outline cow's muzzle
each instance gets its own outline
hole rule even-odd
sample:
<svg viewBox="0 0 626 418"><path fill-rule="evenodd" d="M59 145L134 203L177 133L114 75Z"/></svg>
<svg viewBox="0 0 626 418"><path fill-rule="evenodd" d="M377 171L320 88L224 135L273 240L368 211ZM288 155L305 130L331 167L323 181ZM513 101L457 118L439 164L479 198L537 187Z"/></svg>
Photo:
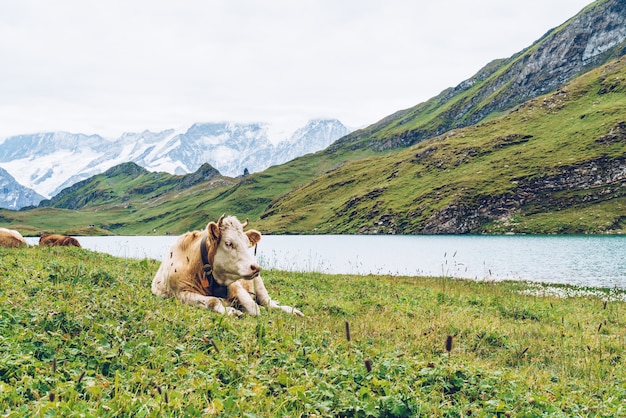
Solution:
<svg viewBox="0 0 626 418"><path fill-rule="evenodd" d="M259 265L255 263L254 263L250 265L250 272L251 272L248 276L244 277L247 280L251 280L259 276L261 270Z"/></svg>

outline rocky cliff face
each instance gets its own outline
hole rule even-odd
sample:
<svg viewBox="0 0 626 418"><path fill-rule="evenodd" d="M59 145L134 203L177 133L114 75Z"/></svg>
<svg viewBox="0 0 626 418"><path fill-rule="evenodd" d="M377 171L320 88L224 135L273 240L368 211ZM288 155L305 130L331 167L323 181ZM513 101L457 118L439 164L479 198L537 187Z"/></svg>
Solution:
<svg viewBox="0 0 626 418"><path fill-rule="evenodd" d="M423 142L380 158L380 164L373 158L367 160L372 168L365 165L349 164L321 179L307 192L307 185L276 201L268 214L285 216L302 201L325 187L331 197L318 206L335 209L327 221L336 233L352 232L379 234L452 234L475 233L624 233L626 227L626 60L623 56L580 76L553 92L528 101L502 116L465 128L455 129ZM349 199L333 194L333 187L343 187ZM326 224L319 222L319 230Z"/></svg>
<svg viewBox="0 0 626 418"><path fill-rule="evenodd" d="M560 27L549 32L532 46L518 55L507 60L510 64L502 75L490 80L475 101L484 103L490 91L499 91L496 97L465 120L471 124L476 123L494 111L505 110L530 99L557 89L578 75L626 53L626 2L622 0L612 0L596 3Z"/></svg>
<svg viewBox="0 0 626 418"><path fill-rule="evenodd" d="M530 47L507 59L495 60L487 65L473 77L427 101L412 108L398 112L363 130L357 131L336 142L330 150L342 147L352 148L364 146L381 151L389 148L406 147L428 138L440 135L452 129L473 125L493 114L508 110L528 100L555 90L577 76L612 59L626 54L626 0L599 0L559 27L550 31Z"/></svg>
<svg viewBox="0 0 626 418"><path fill-rule="evenodd" d="M476 198L471 202L454 202L432 216L425 224L422 232L428 234L453 234L477 232L480 227L488 222L497 221L505 225L511 222L513 217L521 207L537 207L544 211L548 209L554 211L568 208L581 203L598 202L626 196L626 157L611 159L603 158L564 168L559 173L528 180L521 179L517 188L513 193ZM576 192L559 196L557 192L569 192ZM579 231L563 231L567 232L581 232Z"/></svg>

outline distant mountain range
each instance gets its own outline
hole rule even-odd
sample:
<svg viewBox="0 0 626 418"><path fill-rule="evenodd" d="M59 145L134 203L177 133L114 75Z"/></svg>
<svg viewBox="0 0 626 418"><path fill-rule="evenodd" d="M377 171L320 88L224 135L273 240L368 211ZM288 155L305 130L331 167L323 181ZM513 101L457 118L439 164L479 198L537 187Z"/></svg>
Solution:
<svg viewBox="0 0 626 418"><path fill-rule="evenodd" d="M223 175L234 177L242 175L246 170L250 173L261 171L271 166L281 164L305 154L315 152L325 148L339 138L351 131L337 120L331 119L309 121L305 126L276 142L272 142L269 123L196 123L184 131L167 130L157 133L146 131L139 133L126 133L113 141L100 136L57 132L12 136L0 143L0 165L7 173L1 177L23 186L20 199L16 199L13 188L0 189L0 207L18 209L24 206L37 205L42 198L50 198L69 186L103 172L112 167L127 162L134 162L147 170L181 175L193 172L207 162Z"/></svg>

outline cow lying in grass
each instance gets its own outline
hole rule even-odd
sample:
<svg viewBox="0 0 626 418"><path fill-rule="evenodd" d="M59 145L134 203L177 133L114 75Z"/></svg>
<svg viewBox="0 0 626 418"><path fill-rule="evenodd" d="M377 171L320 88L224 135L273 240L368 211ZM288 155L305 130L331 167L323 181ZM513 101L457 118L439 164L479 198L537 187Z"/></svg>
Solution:
<svg viewBox="0 0 626 418"><path fill-rule="evenodd" d="M15 248L20 247L28 247L27 243L23 236L16 230L9 229L0 227L0 246L5 247L11 247Z"/></svg>
<svg viewBox="0 0 626 418"><path fill-rule="evenodd" d="M249 249L261 240L261 234L255 230L244 231L247 221L242 225L237 218L222 216L217 223L211 221L204 231L192 231L180 236L167 253L152 282L152 293L166 298L175 297L185 304L198 306L221 313L240 315L244 312L254 315L261 313L258 305L282 310L299 316L304 316L298 309L280 304L270 298L260 275L260 267L255 261Z"/></svg>
<svg viewBox="0 0 626 418"><path fill-rule="evenodd" d="M39 242L39 246L70 246L81 247L81 246L77 239L69 236L54 234L45 234L40 237Z"/></svg>

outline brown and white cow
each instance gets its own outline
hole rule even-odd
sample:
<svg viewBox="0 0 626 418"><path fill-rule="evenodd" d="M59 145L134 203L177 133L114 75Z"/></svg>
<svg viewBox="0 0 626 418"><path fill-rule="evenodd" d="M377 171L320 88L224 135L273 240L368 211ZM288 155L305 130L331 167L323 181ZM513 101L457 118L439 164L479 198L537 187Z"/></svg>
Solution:
<svg viewBox="0 0 626 418"><path fill-rule="evenodd" d="M201 307L221 313L240 315L244 312L254 315L261 313L258 305L282 310L303 317L302 312L290 306L282 305L270 298L260 275L260 269L249 249L261 240L261 234L255 230L243 231L248 222L241 224L236 217L226 217L222 216L218 222L209 222L205 230L188 232L178 238L164 258L152 282L152 293L167 298L176 297L183 303Z"/></svg>
<svg viewBox="0 0 626 418"><path fill-rule="evenodd" d="M81 247L81 246L77 239L72 237L63 235L55 234L45 234L40 237L39 242L39 246L70 246Z"/></svg>
<svg viewBox="0 0 626 418"><path fill-rule="evenodd" d="M0 227L0 246L5 247L27 247L28 245L26 241L22 235L18 231L10 229Z"/></svg>

